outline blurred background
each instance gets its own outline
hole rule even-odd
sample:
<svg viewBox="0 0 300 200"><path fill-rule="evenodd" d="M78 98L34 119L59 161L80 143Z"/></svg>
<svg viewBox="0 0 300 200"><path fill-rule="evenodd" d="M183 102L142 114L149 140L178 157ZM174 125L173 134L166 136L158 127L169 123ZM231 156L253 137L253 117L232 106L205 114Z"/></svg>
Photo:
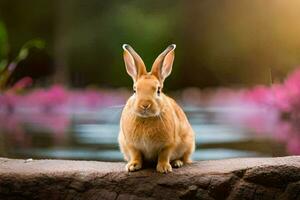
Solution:
<svg viewBox="0 0 300 200"><path fill-rule="evenodd" d="M185 110L196 132L197 149L194 155L195 160L250 156L279 156L300 154L300 132L298 123L300 114L300 74L298 68L300 61L300 2L296 0L275 0L271 1L251 0L210 0L192 1L174 0L158 1L136 0L126 1L114 0L110 1L90 0L48 0L40 1L0 0L0 156L18 158L52 158L120 161L122 158L117 146L118 123L123 105L131 94L132 81L126 72L122 57L122 44L128 43L140 54L149 70L155 58L170 44L177 43L176 56L172 74L165 82L165 92L176 99Z"/></svg>

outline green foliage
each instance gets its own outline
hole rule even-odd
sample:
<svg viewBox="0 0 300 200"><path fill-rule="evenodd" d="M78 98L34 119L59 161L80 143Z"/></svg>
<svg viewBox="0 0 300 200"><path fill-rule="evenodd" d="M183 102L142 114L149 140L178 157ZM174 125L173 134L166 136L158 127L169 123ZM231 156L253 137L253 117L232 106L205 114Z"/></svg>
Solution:
<svg viewBox="0 0 300 200"><path fill-rule="evenodd" d="M120 84L120 79L123 85L132 85L130 77L126 74L122 57L122 51L121 47L123 43L127 43L133 46L133 47L141 56L149 71L155 58L168 44L170 32L172 27L168 18L169 13L146 13L144 8L140 8L135 4L125 4L114 9L115 15L112 16L108 15L106 22L111 28L107 31L106 40L111 42L106 46L111 46L112 50L111 53L114 57L113 60L112 77L118 77L120 78L111 80L119 80L114 83L115 85Z"/></svg>
<svg viewBox="0 0 300 200"><path fill-rule="evenodd" d="M128 43L140 54L149 70L155 57L167 46L172 43L177 44L176 58L171 76L167 79L166 88L175 89L194 86L199 87L228 86L249 86L259 83L269 84L269 71L278 72L279 77L284 77L286 73L299 65L300 61L300 20L294 20L300 18L299 5L298 1L262 1L258 0L248 1L231 0L227 1L197 1L167 0L163 1L155 0L134 0L122 1L118 0L104 1L93 0L53 1L49 0L41 1L32 0L15 2L10 0L2 0L0 4L0 15L9 25L13 40L10 44L10 54L17 55L18 50L23 43L31 38L41 37L47 41L49 56L54 61L56 73L64 72L70 80L70 86L86 86L93 84L102 87L131 87L132 81L126 74L122 57L122 43ZM4 50L0 50L0 70L7 65L5 61L8 45ZM0 46L5 47L1 44L7 40L7 35L0 24Z"/></svg>
<svg viewBox="0 0 300 200"><path fill-rule="evenodd" d="M8 62L8 52L7 33L3 23L1 21L0 23L0 91L5 89L7 86L7 82L15 69L21 61L27 59L29 54L30 54L30 49L35 48L39 49L43 49L45 46L45 42L42 40L38 39L34 39L27 42L22 46L18 54L15 59L10 62Z"/></svg>
<svg viewBox="0 0 300 200"><path fill-rule="evenodd" d="M95 10L91 7L87 7L78 6L74 12L77 14L72 17L77 20L73 22L72 29L67 37L70 42L70 71L79 75L84 74L83 79L87 79L91 83L103 83L112 86L119 86L131 87L132 83L131 79L126 73L122 57L122 45L127 42L137 51L144 61L149 71L155 58L170 44L174 43L178 44L180 42L175 39L177 34L175 28L178 21L176 13L178 9L178 4L174 3L149 2L131 1L116 1L106 7L103 5L93 5L98 10ZM174 71L168 82L169 83L176 73L174 73L178 68L174 66ZM90 13L88 21L86 18L86 12ZM176 56L176 64L180 62L179 57Z"/></svg>
<svg viewBox="0 0 300 200"><path fill-rule="evenodd" d="M31 40L24 44L19 52L19 53L15 59L14 63L15 62L18 63L23 60L27 58L29 54L29 50L32 48L43 49L45 46L45 42L42 40L38 39L34 39L32 40Z"/></svg>

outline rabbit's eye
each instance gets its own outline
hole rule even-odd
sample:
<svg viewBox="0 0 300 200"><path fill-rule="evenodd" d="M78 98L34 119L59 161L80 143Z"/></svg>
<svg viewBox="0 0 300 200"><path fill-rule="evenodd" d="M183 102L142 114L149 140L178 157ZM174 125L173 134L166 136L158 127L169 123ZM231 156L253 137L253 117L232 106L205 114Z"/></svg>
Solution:
<svg viewBox="0 0 300 200"><path fill-rule="evenodd" d="M133 91L135 94L136 92L136 88L134 86Z"/></svg>
<svg viewBox="0 0 300 200"><path fill-rule="evenodd" d="M160 96L161 90L161 88L159 86L157 90L157 95Z"/></svg>

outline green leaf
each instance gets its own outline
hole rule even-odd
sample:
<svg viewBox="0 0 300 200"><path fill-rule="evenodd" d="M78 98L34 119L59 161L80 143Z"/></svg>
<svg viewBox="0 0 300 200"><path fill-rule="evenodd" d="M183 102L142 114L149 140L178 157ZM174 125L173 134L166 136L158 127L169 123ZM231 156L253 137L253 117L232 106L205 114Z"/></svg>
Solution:
<svg viewBox="0 0 300 200"><path fill-rule="evenodd" d="M4 60L4 59L0 61L0 77L2 73L3 72L7 65L7 60Z"/></svg>
<svg viewBox="0 0 300 200"><path fill-rule="evenodd" d="M43 40L37 39L33 39L35 40L31 40L25 43L20 50L18 55L15 61L18 63L19 62L22 60L26 59L27 58L29 54L29 50L32 48L42 49L45 48L45 42Z"/></svg>
<svg viewBox="0 0 300 200"><path fill-rule="evenodd" d="M36 48L41 49L45 48L45 42L43 40L39 39L35 39L31 40L25 43L22 48Z"/></svg>
<svg viewBox="0 0 300 200"><path fill-rule="evenodd" d="M28 48L22 48L19 53L18 58L17 56L17 61L20 61L26 59L28 55Z"/></svg>

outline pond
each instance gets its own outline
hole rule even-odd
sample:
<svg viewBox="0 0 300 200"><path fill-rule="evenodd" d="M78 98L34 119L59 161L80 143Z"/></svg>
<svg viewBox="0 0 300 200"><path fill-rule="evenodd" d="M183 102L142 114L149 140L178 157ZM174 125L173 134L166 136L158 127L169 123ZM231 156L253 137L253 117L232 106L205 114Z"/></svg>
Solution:
<svg viewBox="0 0 300 200"><path fill-rule="evenodd" d="M64 112L58 113L23 112L15 113L0 113L0 156L3 157L28 159L28 158L39 159L69 159L111 161L122 161L122 156L118 148L117 138L119 127L119 120L122 106L112 106L103 108L93 111L86 111L69 114ZM196 134L196 150L193 156L194 160L220 159L236 157L251 157L274 156L281 156L293 154L288 148L288 144L286 140L278 137L278 133L271 133L278 131L278 127L273 126L273 121L269 119L268 113L255 112L248 110L217 107L206 107L184 106L184 109L191 123ZM245 115L248 119L247 123L242 123Z"/></svg>

